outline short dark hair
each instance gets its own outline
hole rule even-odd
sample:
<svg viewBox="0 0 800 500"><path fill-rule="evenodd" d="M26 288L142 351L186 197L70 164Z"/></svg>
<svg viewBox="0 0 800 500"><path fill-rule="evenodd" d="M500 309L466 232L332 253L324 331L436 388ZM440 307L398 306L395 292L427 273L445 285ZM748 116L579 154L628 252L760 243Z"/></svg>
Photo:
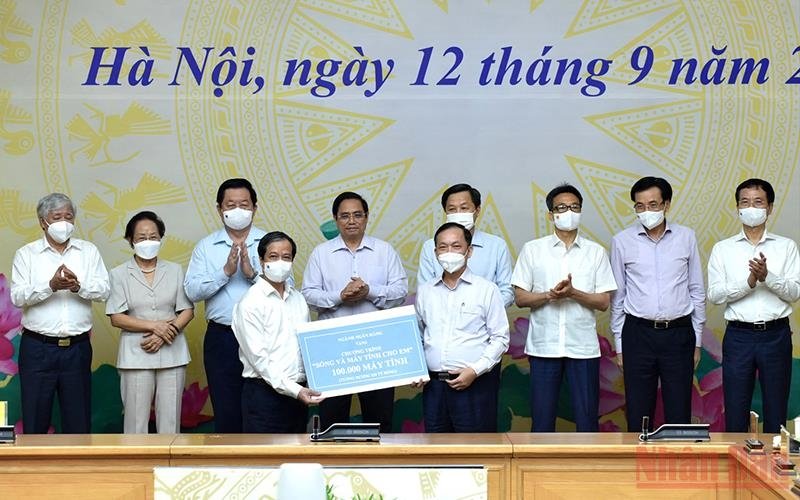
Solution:
<svg viewBox="0 0 800 500"><path fill-rule="evenodd" d="M151 211L141 211L131 217L131 218L126 225L124 234L124 238L129 241L130 244L133 245L132 241L134 236L135 228L138 222L145 220L148 220L154 222L159 233L159 236L163 238L165 234L165 225L161 218L158 215Z"/></svg>
<svg viewBox="0 0 800 500"><path fill-rule="evenodd" d="M671 201L672 195L672 188L668 181L659 177L648 176L640 179L633 185L630 191L630 195L631 201L635 201L635 194L649 189L656 186L661 192L662 200L663 202Z"/></svg>
<svg viewBox="0 0 800 500"><path fill-rule="evenodd" d="M553 201L555 197L561 194L568 193L575 195L578 199L581 206L583 202L583 197L577 188L567 183L563 183L550 191L546 196L546 204L548 211L553 211Z"/></svg>
<svg viewBox="0 0 800 500"><path fill-rule="evenodd" d="M477 208L481 206L481 195L479 191L468 184L464 183L455 184L444 191L441 198L441 202L442 208L446 210L446 206L447 200L451 195L462 192L469 192L471 198L473 203Z"/></svg>
<svg viewBox="0 0 800 500"><path fill-rule="evenodd" d="M241 178L232 178L226 180L219 186L216 199L217 205L221 205L224 199L224 194L227 189L238 189L243 188L248 190L250 194L251 200L254 206L257 205L257 194L251 183L247 179Z"/></svg>
<svg viewBox="0 0 800 500"><path fill-rule="evenodd" d="M446 222L437 229L434 236L434 245L436 245L437 239L440 234L441 233L447 230L456 228L462 230L466 242L468 246L471 245L472 239L472 234L463 225L453 222Z"/></svg>
<svg viewBox="0 0 800 500"><path fill-rule="evenodd" d="M767 200L769 204L773 204L775 199L775 193L771 184L767 181L757 178L751 178L740 183L737 187L735 193L736 203L739 203L740 192L744 189L749 188L759 188L763 189L767 196Z"/></svg>
<svg viewBox="0 0 800 500"><path fill-rule="evenodd" d="M338 195L334 200L332 206L332 214L335 219L338 214L338 210L340 205L343 201L352 199L357 200L361 202L364 213L368 215L369 211L367 201L360 195L358 193L346 191Z"/></svg>
<svg viewBox="0 0 800 500"><path fill-rule="evenodd" d="M290 236L283 232L279 231L273 231L266 234L260 239L257 251L260 260L263 260L269 245L278 241L289 241L292 249L292 258L296 257L297 247L295 241Z"/></svg>

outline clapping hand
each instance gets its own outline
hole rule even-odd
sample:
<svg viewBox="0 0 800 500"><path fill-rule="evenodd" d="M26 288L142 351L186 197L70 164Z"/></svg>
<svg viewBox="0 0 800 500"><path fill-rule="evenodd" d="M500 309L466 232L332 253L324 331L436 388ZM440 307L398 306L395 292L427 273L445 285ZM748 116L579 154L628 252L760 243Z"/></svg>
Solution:
<svg viewBox="0 0 800 500"><path fill-rule="evenodd" d="M254 279L257 273L253 268L250 260L246 242L242 241L244 242L239 243L239 266L243 274L246 278L251 280Z"/></svg>
<svg viewBox="0 0 800 500"><path fill-rule="evenodd" d="M748 284L750 284L751 288L755 286L757 281L764 282L768 273L766 258L763 253L759 252L760 257L755 257L749 261L748 265L749 265L750 274L748 278Z"/></svg>
<svg viewBox="0 0 800 500"><path fill-rule="evenodd" d="M56 270L49 283L49 285L52 291L65 290L69 290L76 293L80 288L80 284L76 275L62 263Z"/></svg>
<svg viewBox="0 0 800 500"><path fill-rule="evenodd" d="M557 283L549 292L552 296L551 301L571 297L574 290L572 283L572 277L570 272L567 277L567 278Z"/></svg>
<svg viewBox="0 0 800 500"><path fill-rule="evenodd" d="M231 248L225 263L223 267L223 272L229 277L234 275L238 267L239 263L240 246L236 243L234 243Z"/></svg>
<svg viewBox="0 0 800 500"><path fill-rule="evenodd" d="M341 292L340 296L343 302L357 302L363 299L368 295L369 289L369 285L364 282L360 277L352 277L350 281Z"/></svg>

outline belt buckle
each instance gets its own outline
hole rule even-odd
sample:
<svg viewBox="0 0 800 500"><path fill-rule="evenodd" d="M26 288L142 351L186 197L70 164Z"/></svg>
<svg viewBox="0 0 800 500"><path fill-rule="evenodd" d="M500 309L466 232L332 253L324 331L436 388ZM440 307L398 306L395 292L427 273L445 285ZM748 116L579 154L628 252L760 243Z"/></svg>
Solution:
<svg viewBox="0 0 800 500"><path fill-rule="evenodd" d="M668 320L654 320L653 323L653 328L656 329L668 329L669 327L670 321Z"/></svg>
<svg viewBox="0 0 800 500"><path fill-rule="evenodd" d="M57 344L60 347L69 347L71 343L71 339L69 338L59 338Z"/></svg>
<svg viewBox="0 0 800 500"><path fill-rule="evenodd" d="M766 321L761 320L763 321L757 321L753 323L753 330L758 331L766 331L766 325L767 327Z"/></svg>

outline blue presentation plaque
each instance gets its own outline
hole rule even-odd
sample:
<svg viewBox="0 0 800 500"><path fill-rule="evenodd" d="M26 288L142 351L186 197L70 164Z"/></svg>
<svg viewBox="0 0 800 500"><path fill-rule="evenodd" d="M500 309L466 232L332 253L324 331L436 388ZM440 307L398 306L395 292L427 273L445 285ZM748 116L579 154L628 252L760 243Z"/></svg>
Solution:
<svg viewBox="0 0 800 500"><path fill-rule="evenodd" d="M298 337L309 387L322 393L323 398L403 385L429 378L414 306L404 306L399 308L307 323L298 326Z"/></svg>

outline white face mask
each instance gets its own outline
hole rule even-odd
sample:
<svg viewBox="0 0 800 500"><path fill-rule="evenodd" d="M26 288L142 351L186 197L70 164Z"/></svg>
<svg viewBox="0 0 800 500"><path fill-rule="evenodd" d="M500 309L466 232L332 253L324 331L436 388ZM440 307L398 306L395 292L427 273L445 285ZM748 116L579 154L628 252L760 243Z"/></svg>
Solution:
<svg viewBox="0 0 800 500"><path fill-rule="evenodd" d="M767 210L764 208L748 207L739 210L739 220L745 225L751 227L757 227L764 223L767 219Z"/></svg>
<svg viewBox="0 0 800 500"><path fill-rule="evenodd" d="M69 240L74 231L74 225L70 222L65 220L61 220L48 225L47 230L48 235L57 243L61 244Z"/></svg>
<svg viewBox="0 0 800 500"><path fill-rule="evenodd" d="M442 268L448 273L454 273L459 271L466 264L466 255L454 252L446 252L437 256L438 261Z"/></svg>
<svg viewBox="0 0 800 500"><path fill-rule="evenodd" d="M263 269L264 275L271 281L277 283L282 283L286 281L291 273L292 265L290 261L279 260L277 261L264 262Z"/></svg>
<svg viewBox="0 0 800 500"><path fill-rule="evenodd" d="M664 219L664 213L663 209L658 211L647 211L636 214L641 224L647 229L652 229L656 227L662 223Z"/></svg>
<svg viewBox="0 0 800 500"><path fill-rule="evenodd" d="M223 220L225 225L231 229L236 230L243 230L251 224L253 212L251 210L243 209L238 207L223 212Z"/></svg>
<svg viewBox="0 0 800 500"><path fill-rule="evenodd" d="M135 254L142 259L146 260L150 260L157 257L161 246L161 241L151 240L145 240L134 244L133 247Z"/></svg>
<svg viewBox="0 0 800 500"><path fill-rule="evenodd" d="M580 221L581 214L567 209L567 212L561 213L553 213L554 223L557 229L564 231L572 231L578 228Z"/></svg>
<svg viewBox="0 0 800 500"><path fill-rule="evenodd" d="M458 213L450 213L446 214L446 223L457 223L461 225L470 231L474 228L474 212L462 212Z"/></svg>

